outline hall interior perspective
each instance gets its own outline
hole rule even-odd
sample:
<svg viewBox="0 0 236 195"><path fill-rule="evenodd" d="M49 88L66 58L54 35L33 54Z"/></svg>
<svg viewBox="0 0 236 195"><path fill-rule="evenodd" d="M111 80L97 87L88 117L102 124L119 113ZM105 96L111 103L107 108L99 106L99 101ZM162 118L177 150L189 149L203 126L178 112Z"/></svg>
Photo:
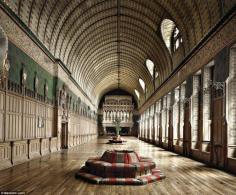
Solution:
<svg viewBox="0 0 236 195"><path fill-rule="evenodd" d="M236 0L0 0L0 194L44 194L119 195L202 194L236 195Z"/></svg>

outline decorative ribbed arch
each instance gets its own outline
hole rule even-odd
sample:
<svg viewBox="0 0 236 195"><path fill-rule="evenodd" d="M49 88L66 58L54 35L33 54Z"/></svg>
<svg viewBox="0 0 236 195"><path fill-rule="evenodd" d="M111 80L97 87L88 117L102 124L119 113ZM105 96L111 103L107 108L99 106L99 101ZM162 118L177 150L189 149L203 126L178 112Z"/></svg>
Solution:
<svg viewBox="0 0 236 195"><path fill-rule="evenodd" d="M105 89L112 89L118 87L118 76L120 81L120 85L130 93L135 94L134 89L142 91L139 82L139 78L143 79L147 88L153 84L151 75L148 70L144 65L145 60L149 58L155 63L155 75L157 82L161 84L171 73L172 69L172 60L161 34L159 32L163 19L167 19L174 21L180 32L183 39L183 48L186 54L190 51L219 20L224 12L221 11L225 9L225 13L234 5L233 1L227 1L223 4L218 1L222 0L198 1L191 0L183 1L163 0L165 1L129 0L125 1L121 0L44 0L40 1L30 0L26 1L20 0L8 1L10 0L3 0L12 10L29 28L55 57L60 59L72 73L73 78L77 81L81 88L96 99L99 98ZM118 73L118 60L120 63L120 76ZM120 48L120 52L117 52L117 48ZM144 94L140 92L140 97Z"/></svg>

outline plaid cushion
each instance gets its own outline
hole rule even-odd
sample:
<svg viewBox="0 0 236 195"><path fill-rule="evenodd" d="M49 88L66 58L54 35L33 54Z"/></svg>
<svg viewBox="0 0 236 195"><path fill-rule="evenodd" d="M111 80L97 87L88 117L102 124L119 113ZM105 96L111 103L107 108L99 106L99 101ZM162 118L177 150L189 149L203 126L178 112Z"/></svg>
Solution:
<svg viewBox="0 0 236 195"><path fill-rule="evenodd" d="M103 178L100 182L101 184L116 185L142 185L142 181L138 179L132 178Z"/></svg>
<svg viewBox="0 0 236 195"><path fill-rule="evenodd" d="M79 170L76 174L76 176L75 174L76 178L80 178L85 179L90 182L97 184L101 181L102 178L98 176L84 172L84 171Z"/></svg>
<svg viewBox="0 0 236 195"><path fill-rule="evenodd" d="M105 176L111 178L135 178L135 174L136 170L135 166L131 165L132 164L118 163L112 163L114 164L110 164L112 165L108 167L107 165L105 168Z"/></svg>
<svg viewBox="0 0 236 195"><path fill-rule="evenodd" d="M151 170L152 174L160 173L161 171L157 168L155 168Z"/></svg>
<svg viewBox="0 0 236 195"><path fill-rule="evenodd" d="M131 164L135 166L137 171L140 172L147 171L155 168L156 166L154 162L141 162L137 163L133 163Z"/></svg>
<svg viewBox="0 0 236 195"><path fill-rule="evenodd" d="M151 175L140 176L138 179L141 181L142 181L143 184L146 184L154 182L162 179L165 178L164 174L160 173L156 173Z"/></svg>
<svg viewBox="0 0 236 195"><path fill-rule="evenodd" d="M94 160L95 161L86 161L86 166L88 167L89 173L102 177L106 177L105 172L105 167L107 167L111 166L111 164L107 162L102 161L98 161Z"/></svg>
<svg viewBox="0 0 236 195"><path fill-rule="evenodd" d="M139 161L144 162L153 162L153 160L151 158L147 157L140 157Z"/></svg>
<svg viewBox="0 0 236 195"><path fill-rule="evenodd" d="M136 152L130 151L119 151L115 150L113 151L108 151L104 152L104 153L101 158L100 160L112 163L126 163L128 164L138 162L140 161L140 159Z"/></svg>
<svg viewBox="0 0 236 195"><path fill-rule="evenodd" d="M128 163L128 157L126 153L111 151L108 151L104 152L104 153L101 158L101 160L112 163Z"/></svg>
<svg viewBox="0 0 236 195"><path fill-rule="evenodd" d="M129 163L136 163L140 161L139 158L139 157L136 152L133 152L128 154Z"/></svg>

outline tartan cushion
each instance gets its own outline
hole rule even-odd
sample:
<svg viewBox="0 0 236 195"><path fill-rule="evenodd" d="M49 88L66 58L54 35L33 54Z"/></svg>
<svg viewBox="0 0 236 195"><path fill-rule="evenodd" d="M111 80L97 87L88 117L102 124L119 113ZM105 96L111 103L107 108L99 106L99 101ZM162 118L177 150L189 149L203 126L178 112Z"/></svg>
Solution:
<svg viewBox="0 0 236 195"><path fill-rule="evenodd" d="M106 177L105 172L106 174L105 170L105 167L107 167L111 166L111 164L107 162L101 161L86 161L86 166L88 167L89 171L89 173L102 177Z"/></svg>
<svg viewBox="0 0 236 195"><path fill-rule="evenodd" d="M151 158L147 157L140 157L139 161L144 162L153 162L153 160Z"/></svg>
<svg viewBox="0 0 236 195"><path fill-rule="evenodd" d="M118 163L112 163L111 166L109 166L105 167L105 173L106 177L113 178L135 178L135 174L136 170L135 166L131 165L132 164Z"/></svg>
<svg viewBox="0 0 236 195"><path fill-rule="evenodd" d="M160 173L161 171L157 168L155 168L151 170L152 175L153 174Z"/></svg>
<svg viewBox="0 0 236 195"><path fill-rule="evenodd" d="M79 170L76 174L76 176L75 174L76 178L81 178L85 179L90 182L97 184L101 181L102 177L97 176L92 174L87 173L83 171Z"/></svg>
<svg viewBox="0 0 236 195"><path fill-rule="evenodd" d="M144 184L146 184L154 182L162 179L165 178L164 174L160 173L156 173L151 175L140 176L138 179Z"/></svg>
<svg viewBox="0 0 236 195"><path fill-rule="evenodd" d="M109 184L132 185L140 185L149 183L165 178L165 176L160 170L156 168L156 164L150 158L144 157L140 157L136 152L132 151L123 151L119 150L119 151L114 150L110 151L108 150L104 152L101 158L97 157L90 158L86 161L85 166L80 169L80 171L76 173L76 177L84 178L94 183Z"/></svg>
<svg viewBox="0 0 236 195"><path fill-rule="evenodd" d="M133 163L131 164L135 166L137 171L140 172L147 171L155 168L156 166L154 162L140 162L136 163Z"/></svg>
<svg viewBox="0 0 236 195"><path fill-rule="evenodd" d="M129 163L135 163L140 161L139 157L136 152L133 152L128 154L129 159Z"/></svg>
<svg viewBox="0 0 236 195"><path fill-rule="evenodd" d="M112 163L124 163L128 164L138 162L140 161L140 159L136 152L130 151L117 151L119 150L110 151L106 150L108 151L105 151L100 160Z"/></svg>
<svg viewBox="0 0 236 195"><path fill-rule="evenodd" d="M110 151L105 151L101 158L101 160L112 163L129 163L129 162L128 158L127 153L120 152Z"/></svg>
<svg viewBox="0 0 236 195"><path fill-rule="evenodd" d="M100 182L101 184L116 185L141 185L143 184L141 180L133 178L103 178Z"/></svg>

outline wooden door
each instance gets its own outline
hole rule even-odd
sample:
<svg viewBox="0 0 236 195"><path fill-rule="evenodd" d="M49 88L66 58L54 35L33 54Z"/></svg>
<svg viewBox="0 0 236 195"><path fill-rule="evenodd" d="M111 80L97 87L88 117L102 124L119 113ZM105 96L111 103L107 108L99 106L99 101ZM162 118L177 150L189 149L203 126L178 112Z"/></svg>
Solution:
<svg viewBox="0 0 236 195"><path fill-rule="evenodd" d="M62 127L61 138L61 148L63 149L67 149L68 147L68 123L62 123Z"/></svg>

